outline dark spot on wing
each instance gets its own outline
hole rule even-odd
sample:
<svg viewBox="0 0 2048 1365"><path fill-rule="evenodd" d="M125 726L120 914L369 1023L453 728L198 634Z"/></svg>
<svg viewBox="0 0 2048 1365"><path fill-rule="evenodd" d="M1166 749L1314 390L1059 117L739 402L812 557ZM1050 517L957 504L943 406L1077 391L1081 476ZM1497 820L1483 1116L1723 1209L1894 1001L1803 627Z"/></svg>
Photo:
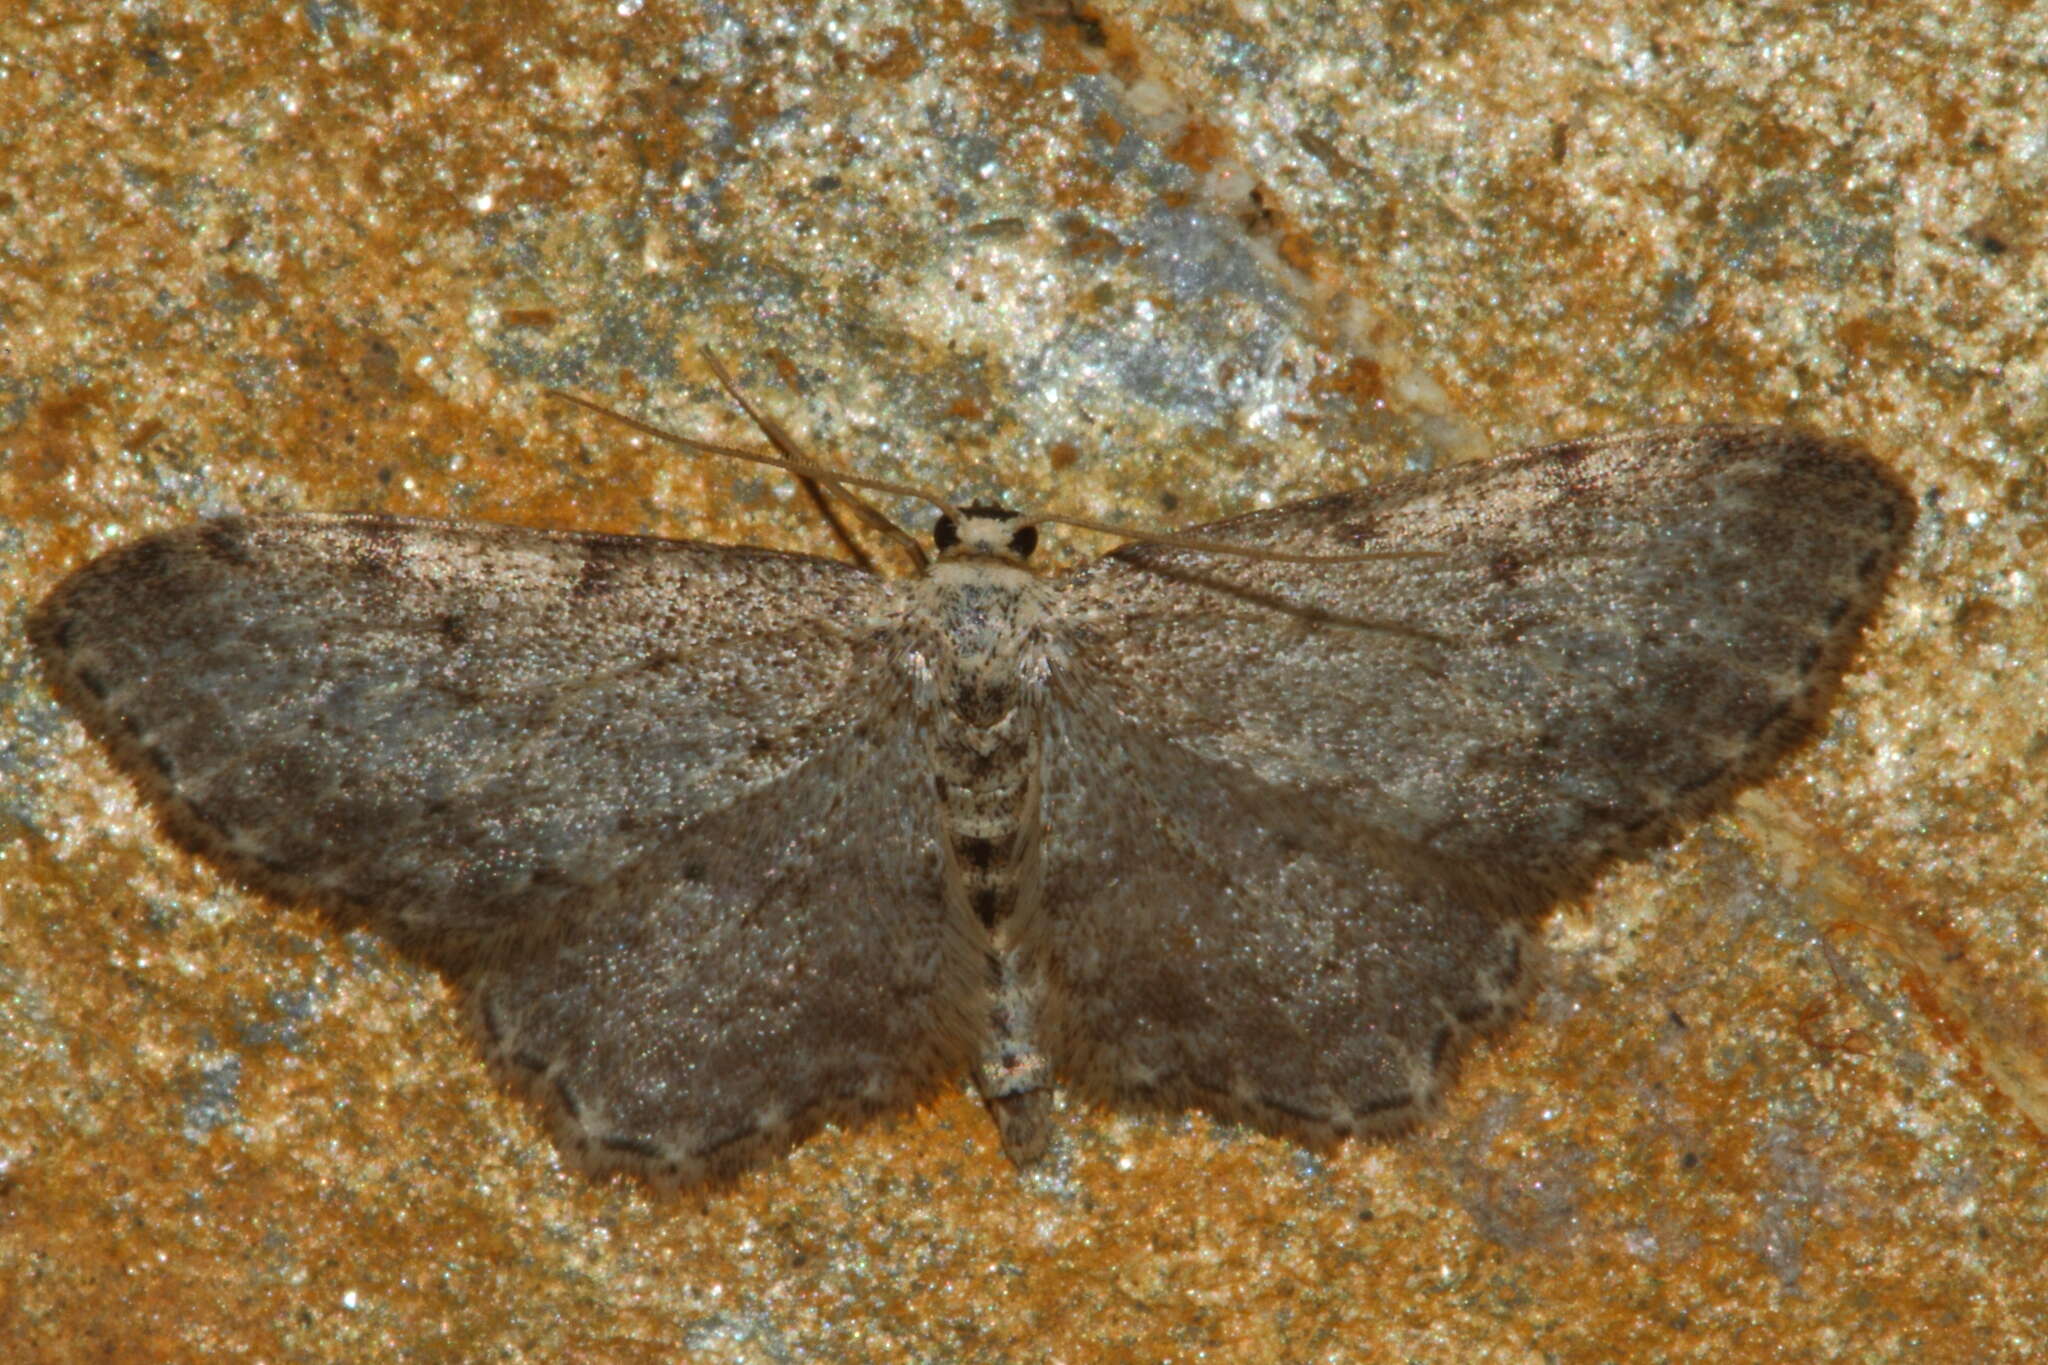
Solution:
<svg viewBox="0 0 2048 1365"><path fill-rule="evenodd" d="M64 654L69 652L73 636L73 620L67 616L45 614L35 623L44 642ZM83 673L78 675L83 682Z"/></svg>
<svg viewBox="0 0 2048 1365"><path fill-rule="evenodd" d="M760 1130L757 1125L749 1124L734 1129L723 1135L696 1148L692 1155L705 1157L722 1149L758 1136Z"/></svg>
<svg viewBox="0 0 2048 1365"><path fill-rule="evenodd" d="M570 592L571 599L578 602L587 602L608 596L619 590L621 573L627 554L624 547L600 541L587 544L577 579Z"/></svg>
<svg viewBox="0 0 2048 1365"><path fill-rule="evenodd" d="M449 683L433 683L428 685L439 695L456 707L465 708L473 708L482 705L485 696L484 692L475 687L457 685Z"/></svg>
<svg viewBox="0 0 2048 1365"><path fill-rule="evenodd" d="M224 830L226 826L206 809L194 801L188 796L181 792L176 794L177 800L181 802L194 821L201 825L214 830Z"/></svg>
<svg viewBox="0 0 2048 1365"><path fill-rule="evenodd" d="M985 927L993 927L1002 914L1001 900L996 889L992 887L980 887L973 894L972 903L974 912Z"/></svg>
<svg viewBox="0 0 2048 1365"><path fill-rule="evenodd" d="M253 562L245 529L239 522L215 521L201 528L198 539L202 550L216 562L238 568L246 567Z"/></svg>
<svg viewBox="0 0 2048 1365"><path fill-rule="evenodd" d="M651 1141L620 1134L610 1134L598 1139L599 1145L608 1150L652 1160L662 1160L665 1155L664 1150Z"/></svg>
<svg viewBox="0 0 2048 1365"><path fill-rule="evenodd" d="M1785 715L1791 704L1789 700L1772 707L1756 722L1749 727L1748 738L1757 739L1774 726Z"/></svg>
<svg viewBox="0 0 2048 1365"><path fill-rule="evenodd" d="M583 1109L579 1099L574 1091L564 1078L558 1076L554 1081L553 1088L557 1098L567 1112L574 1118L581 1120Z"/></svg>
<svg viewBox="0 0 2048 1365"><path fill-rule="evenodd" d="M527 887L545 890L575 890L588 884L583 878L573 874L564 867L555 863L540 863L533 868L528 878Z"/></svg>
<svg viewBox="0 0 2048 1365"><path fill-rule="evenodd" d="M1377 514L1369 514L1333 525L1331 533L1333 539L1348 545L1360 545L1372 543L1383 537L1382 525L1384 518Z"/></svg>
<svg viewBox="0 0 2048 1365"><path fill-rule="evenodd" d="M372 578L386 577L395 573L402 554L403 539L397 527L378 521L350 524L347 535L349 567L361 576Z"/></svg>
<svg viewBox="0 0 2048 1365"><path fill-rule="evenodd" d="M1323 1123L1328 1121L1326 1114L1281 1099L1272 1095L1261 1095L1257 1102L1277 1112L1307 1123Z"/></svg>
<svg viewBox="0 0 2048 1365"><path fill-rule="evenodd" d="M174 561L163 537L152 537L117 552L122 577L134 579L155 579L163 577L165 568Z"/></svg>
<svg viewBox="0 0 2048 1365"><path fill-rule="evenodd" d="M1704 788L1718 780L1726 771L1726 764L1719 764L1713 766L1696 776L1679 785L1675 790L1678 795L1683 796ZM1773 712L1773 718L1783 713L1782 707Z"/></svg>

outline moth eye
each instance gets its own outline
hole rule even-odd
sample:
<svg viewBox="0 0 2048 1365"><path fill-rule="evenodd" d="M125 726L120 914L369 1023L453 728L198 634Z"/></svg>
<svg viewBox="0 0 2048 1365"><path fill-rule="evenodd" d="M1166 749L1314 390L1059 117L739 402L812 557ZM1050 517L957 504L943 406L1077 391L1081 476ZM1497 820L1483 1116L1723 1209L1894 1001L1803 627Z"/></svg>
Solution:
<svg viewBox="0 0 2048 1365"><path fill-rule="evenodd" d="M955 547L959 542L959 535L957 526L950 515L941 514L936 521L933 532L934 543L939 550L943 551Z"/></svg>
<svg viewBox="0 0 2048 1365"><path fill-rule="evenodd" d="M1009 550L1020 558L1028 558L1036 548L1038 541L1037 527L1030 525L1025 525L1013 532L1009 542Z"/></svg>

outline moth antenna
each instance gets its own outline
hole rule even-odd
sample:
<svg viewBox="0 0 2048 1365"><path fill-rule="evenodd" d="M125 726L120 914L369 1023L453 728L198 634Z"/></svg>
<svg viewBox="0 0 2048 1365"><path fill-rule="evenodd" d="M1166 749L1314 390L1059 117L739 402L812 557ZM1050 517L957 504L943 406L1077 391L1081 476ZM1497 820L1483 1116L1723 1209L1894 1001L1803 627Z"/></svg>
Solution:
<svg viewBox="0 0 2048 1365"><path fill-rule="evenodd" d="M908 552L917 568L924 568L928 559L920 542L847 487L843 479L820 480L804 477L804 485L841 540L866 567L873 568L865 552L847 532L821 491L828 488L848 504L871 528L876 529ZM724 391L755 423L778 452L788 459L817 467L817 463L774 417L757 408L746 396L718 356L706 345L699 351Z"/></svg>
<svg viewBox="0 0 2048 1365"><path fill-rule="evenodd" d="M1020 516L1020 522L1032 525L1059 524L1115 536L1134 543L1154 544L1256 560L1316 564L1333 564L1441 557L1442 552L1426 550L1379 551L1345 555L1320 555L1280 551L1176 533L1140 529L1059 514L1033 514Z"/></svg>
<svg viewBox="0 0 2048 1365"><path fill-rule="evenodd" d="M911 485L826 469L801 459L781 457L739 447L703 441L672 432L567 390L549 387L542 391L548 396L572 404L612 420L653 439L690 452L731 458L781 469L845 496L843 484L924 501L951 515L956 513L949 502L923 489ZM921 568L929 560L922 545L888 518L860 499L850 499L849 505L879 532L907 548Z"/></svg>
<svg viewBox="0 0 2048 1365"><path fill-rule="evenodd" d="M681 436L564 389L545 388L546 395L579 406L662 442L697 453L724 456L782 469L835 494L863 521L903 549L920 569L930 562L922 543L849 489L856 487L921 500L957 519L960 513L949 501L917 486L826 469L810 458L780 424L746 398L720 360L707 349L702 352L719 383L781 454L777 455ZM1037 513L1018 515L1022 525L1063 525L1114 536L1133 543L1153 544L1246 559L1309 564L1336 564L1440 557L1440 552L1424 550L1377 551L1346 555L1320 555L1280 551L1176 533L1137 528L1063 514Z"/></svg>

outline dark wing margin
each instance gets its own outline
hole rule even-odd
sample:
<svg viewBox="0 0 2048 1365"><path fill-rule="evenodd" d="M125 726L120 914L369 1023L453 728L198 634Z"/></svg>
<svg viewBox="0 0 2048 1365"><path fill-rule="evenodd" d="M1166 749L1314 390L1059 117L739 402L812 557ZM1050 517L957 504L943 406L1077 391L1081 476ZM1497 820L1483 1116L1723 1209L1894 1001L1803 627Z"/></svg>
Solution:
<svg viewBox="0 0 2048 1365"><path fill-rule="evenodd" d="M488 1058L545 1109L563 1152L586 1171L631 1170L665 1186L728 1177L833 1119L903 1108L964 1067L985 1008L980 948L944 908L933 810L907 696L883 657L889 590L879 579L830 560L681 542L372 517L286 516L221 520L140 540L92 561L49 594L30 625L56 686L143 785L180 841L266 891L375 927L460 987Z"/></svg>
<svg viewBox="0 0 2048 1365"><path fill-rule="evenodd" d="M1523 917L1502 913L1480 879L1421 853L1376 844L1302 794L1193 753L1076 691L1060 697L1048 740L1045 853L1046 903L1054 920L1049 957L1051 1050L1060 1079L1101 1104L1156 1109L1196 1108L1315 1145L1345 1136L1399 1133L1433 1111L1467 1042L1511 1019L1525 991L1529 935Z"/></svg>
<svg viewBox="0 0 2048 1365"><path fill-rule="evenodd" d="M1426 556L1341 565L1297 565L1138 545L1114 553L1069 580L1078 628L1073 660L1126 714L1144 713L1195 752L1323 800L1377 837L1461 861L1542 904L1586 886L1607 858L1651 845L1765 772L1815 730L1904 549L1915 512L1894 474L1854 446L1775 428L1709 426L1576 441L1198 527L1201 536L1310 554L1426 551Z"/></svg>
<svg viewBox="0 0 2048 1365"><path fill-rule="evenodd" d="M985 941L945 903L938 823L915 719L894 678L881 674L864 714L801 768L663 836L643 860L577 900L543 944L499 957L463 978L472 1022L491 1061L544 1109L560 1150L590 1174L625 1169L666 1187L726 1179L798 1143L824 1123L900 1111L923 1100L967 1068L986 1018Z"/></svg>
<svg viewBox="0 0 2048 1365"><path fill-rule="evenodd" d="M1056 677L1046 762L1046 866L1056 1067L1073 1086L1107 1103L1199 1107L1298 1139L1397 1131L1432 1108L1464 1039L1509 1017L1522 993L1531 919L1589 883L1607 861L1664 837L1767 770L1815 728L1908 540L1914 508L1898 479L1855 447L1773 428L1694 428L1575 442L1231 519L1192 534L1305 554L1424 553L1345 565L1259 561L1152 545L1120 549L1067 582L1072 632Z"/></svg>
<svg viewBox="0 0 2048 1365"><path fill-rule="evenodd" d="M264 890L378 925L424 954L465 953L642 858L662 829L733 801L800 764L824 733L845 723L838 699L858 674L866 620L887 591L879 580L831 561L692 543L378 517L294 515L220 520L141 539L90 562L43 600L29 627L58 689L154 798L171 834Z"/></svg>

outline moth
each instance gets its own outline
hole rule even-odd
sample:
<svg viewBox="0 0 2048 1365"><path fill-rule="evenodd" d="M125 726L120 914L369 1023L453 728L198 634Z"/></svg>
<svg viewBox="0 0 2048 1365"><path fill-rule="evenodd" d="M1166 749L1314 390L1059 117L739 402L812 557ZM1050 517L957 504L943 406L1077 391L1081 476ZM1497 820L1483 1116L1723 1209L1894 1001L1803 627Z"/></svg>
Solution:
<svg viewBox="0 0 2048 1365"><path fill-rule="evenodd" d="M1853 444L1771 427L1705 425L1568 442L1256 512L1114 551L1061 578L1030 565L1042 518L941 502L928 564L896 579L836 559L687 541L366 515L228 516L131 542L81 567L41 603L30 628L58 689L152 797L177 839L263 891L375 930L454 984L489 1063L542 1107L561 1152L587 1172L625 1169L666 1187L731 1177L833 1122L908 1108L967 1073L1019 1166L1046 1154L1054 1086L1101 1105L1211 1114L1309 1144L1401 1130L1432 1112L1465 1041L1508 1020L1527 988L1530 930L1548 908L1725 801L1814 731L1900 556L1914 513L1901 481Z"/></svg>

